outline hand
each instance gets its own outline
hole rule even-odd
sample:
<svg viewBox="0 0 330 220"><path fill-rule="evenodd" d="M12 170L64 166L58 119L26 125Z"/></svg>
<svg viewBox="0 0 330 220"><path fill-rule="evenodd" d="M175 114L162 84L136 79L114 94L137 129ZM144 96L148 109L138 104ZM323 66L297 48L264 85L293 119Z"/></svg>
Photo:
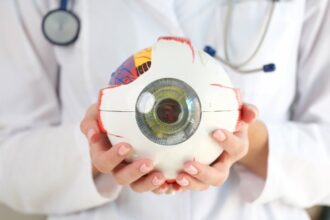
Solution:
<svg viewBox="0 0 330 220"><path fill-rule="evenodd" d="M221 185L225 182L229 175L230 169L233 164L243 158L248 152L249 148L248 127L257 117L257 110L253 105L244 104L242 107L241 117L242 121L239 131L232 133L223 129L219 129L213 132L212 137L218 142L220 147L224 150L217 160L210 165L202 164L196 161L189 161L184 165L183 172L178 175L175 182L184 190L193 190L198 191L207 189L210 185L215 186Z"/></svg>
<svg viewBox="0 0 330 220"><path fill-rule="evenodd" d="M81 131L85 134L89 141L91 158L93 165L93 176L95 177L100 173L111 173L118 184L125 186L130 186L134 191L139 192L153 191L156 193L161 193L166 191L168 187L165 181L165 177L159 172L153 171L154 167L152 161L147 159L141 159L130 163L124 162L133 152L132 146L127 143L119 143L112 146L106 134L101 132L98 126L97 118L98 112L97 105L95 104L90 107L81 123Z"/></svg>

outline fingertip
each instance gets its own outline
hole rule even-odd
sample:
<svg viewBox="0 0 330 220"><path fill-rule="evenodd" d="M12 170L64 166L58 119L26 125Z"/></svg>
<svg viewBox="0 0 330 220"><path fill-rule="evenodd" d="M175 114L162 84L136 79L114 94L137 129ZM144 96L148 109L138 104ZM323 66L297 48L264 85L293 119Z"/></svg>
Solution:
<svg viewBox="0 0 330 220"><path fill-rule="evenodd" d="M142 173L148 173L154 169L154 166L152 161L147 159L143 160L142 159L141 165L139 167L139 171Z"/></svg>
<svg viewBox="0 0 330 220"><path fill-rule="evenodd" d="M166 178L165 177L161 172L155 171L155 175L159 178L164 179L164 183L166 183Z"/></svg>
<svg viewBox="0 0 330 220"><path fill-rule="evenodd" d="M221 129L219 129L215 130L212 134L213 138L215 138L217 141L222 142L226 140L226 136L225 131Z"/></svg>
<svg viewBox="0 0 330 220"><path fill-rule="evenodd" d="M152 179L152 184L155 186L159 186L163 184L164 184L165 180L165 178L159 173L155 173Z"/></svg>
<svg viewBox="0 0 330 220"><path fill-rule="evenodd" d="M180 173L176 179L176 183L179 184L179 185L184 187L189 185L189 181L187 175L186 175L182 173L181 174Z"/></svg>
<svg viewBox="0 0 330 220"><path fill-rule="evenodd" d="M118 149L118 154L119 156L123 156L127 155L130 151L131 150L128 146L124 145L120 145Z"/></svg>
<svg viewBox="0 0 330 220"><path fill-rule="evenodd" d="M256 106L249 104L244 104L242 110L242 120L247 123L250 123L256 120L259 114L258 109L257 110Z"/></svg>
<svg viewBox="0 0 330 220"><path fill-rule="evenodd" d="M161 185L159 189L161 194L166 193L164 192L168 191L169 187L168 184L165 183Z"/></svg>
<svg viewBox="0 0 330 220"><path fill-rule="evenodd" d="M173 183L172 186L173 189L178 192L182 192L183 190L183 189L179 184L175 183Z"/></svg>
<svg viewBox="0 0 330 220"><path fill-rule="evenodd" d="M199 171L194 162L192 161L190 161L186 163L185 162L183 170L189 174L195 176L193 175L197 175Z"/></svg>
<svg viewBox="0 0 330 220"><path fill-rule="evenodd" d="M93 128L89 128L87 132L87 135L88 139L92 139L92 138L96 133L95 129Z"/></svg>
<svg viewBox="0 0 330 220"><path fill-rule="evenodd" d="M149 159L142 159L140 160L144 162L143 163L147 164L149 166L154 166L153 161Z"/></svg>
<svg viewBox="0 0 330 220"><path fill-rule="evenodd" d="M256 117L258 117L259 113L259 111L257 107L255 105L249 104L249 106L253 112L255 112Z"/></svg>
<svg viewBox="0 0 330 220"><path fill-rule="evenodd" d="M118 143L114 145L113 144L113 148L117 151L118 156L122 157L128 155L131 151L132 153L132 146L129 144L125 142L120 142Z"/></svg>
<svg viewBox="0 0 330 220"><path fill-rule="evenodd" d="M239 126L238 130L233 133L235 135L240 136L238 137L246 136L247 134L248 129L249 125L247 122L243 121L241 121L239 125Z"/></svg>
<svg viewBox="0 0 330 220"><path fill-rule="evenodd" d="M97 142L100 138L100 134L98 133L97 132L94 128L89 128L87 132L87 137L90 143L93 144Z"/></svg>

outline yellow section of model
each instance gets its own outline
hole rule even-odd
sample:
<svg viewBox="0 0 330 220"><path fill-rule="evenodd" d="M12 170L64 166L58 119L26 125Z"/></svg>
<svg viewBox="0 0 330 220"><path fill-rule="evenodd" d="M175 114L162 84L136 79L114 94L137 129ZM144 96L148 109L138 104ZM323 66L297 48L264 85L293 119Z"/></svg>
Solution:
<svg viewBox="0 0 330 220"><path fill-rule="evenodd" d="M150 61L151 61L152 50L151 48L147 48L143 50L134 54L134 58L135 66L138 67Z"/></svg>

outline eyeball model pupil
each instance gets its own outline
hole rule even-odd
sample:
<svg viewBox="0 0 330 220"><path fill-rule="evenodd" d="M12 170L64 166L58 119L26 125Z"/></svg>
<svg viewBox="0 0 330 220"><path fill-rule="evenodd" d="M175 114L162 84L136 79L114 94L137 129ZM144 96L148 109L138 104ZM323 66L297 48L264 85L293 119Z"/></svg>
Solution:
<svg viewBox="0 0 330 220"><path fill-rule="evenodd" d="M180 104L176 101L172 99L164 99L157 105L156 109L157 115L160 120L165 123L170 124L177 122L179 118L181 111L182 111L181 108Z"/></svg>

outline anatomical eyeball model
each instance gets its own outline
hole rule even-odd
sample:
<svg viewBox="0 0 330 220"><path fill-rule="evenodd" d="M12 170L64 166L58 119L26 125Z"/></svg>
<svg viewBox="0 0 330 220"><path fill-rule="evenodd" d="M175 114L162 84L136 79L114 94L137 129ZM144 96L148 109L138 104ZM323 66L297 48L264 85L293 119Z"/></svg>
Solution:
<svg viewBox="0 0 330 220"><path fill-rule="evenodd" d="M239 93L237 89L232 88L232 84L222 66L210 56L202 51L195 50L188 39L175 37L161 37L153 46L136 53L125 61L112 75L109 87L101 90L99 96L99 121L101 129L106 132L112 144L127 142L133 146L135 154L131 159L148 158L154 161L156 169L162 172L168 181L173 180L182 169L184 163L190 160L195 160L205 164L210 164L222 153L222 149L211 136L212 131L221 128L233 132L237 130L239 125L241 104Z"/></svg>

